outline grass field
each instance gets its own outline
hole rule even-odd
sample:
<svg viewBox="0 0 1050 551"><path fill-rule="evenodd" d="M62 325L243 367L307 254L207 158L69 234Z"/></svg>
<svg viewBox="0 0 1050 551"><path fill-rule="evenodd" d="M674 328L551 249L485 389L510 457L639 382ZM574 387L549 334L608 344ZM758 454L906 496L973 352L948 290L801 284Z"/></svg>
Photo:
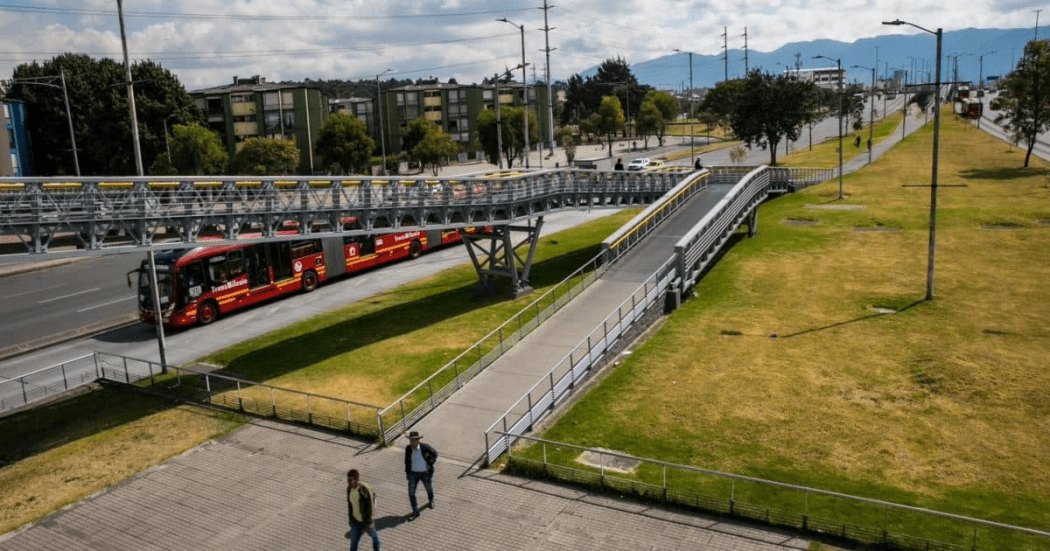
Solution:
<svg viewBox="0 0 1050 551"><path fill-rule="evenodd" d="M760 208L758 237L740 240L700 282L695 297L671 315L664 326L559 420L544 436L548 439L924 507L1045 530L1050 526L1050 341L1050 262L1050 190L1046 183L1047 164L1037 161L1023 170L1023 152L993 139L950 114L942 117L935 300L924 302L929 211L929 159L933 129L923 129L860 173L845 177L846 200L836 202L837 186L827 184L769 202ZM895 310L896 314L880 315L879 308Z"/></svg>
<svg viewBox="0 0 1050 551"><path fill-rule="evenodd" d="M468 264L237 345L201 360L249 379L350 400L384 406L411 388L598 253L601 241L626 222L638 210L625 210L576 228L541 237L530 280L537 292L514 301L501 298L476 299L471 291L478 277ZM23 525L240 426L244 419L190 406L175 407L166 401L112 389L104 389L0 419L0 534Z"/></svg>

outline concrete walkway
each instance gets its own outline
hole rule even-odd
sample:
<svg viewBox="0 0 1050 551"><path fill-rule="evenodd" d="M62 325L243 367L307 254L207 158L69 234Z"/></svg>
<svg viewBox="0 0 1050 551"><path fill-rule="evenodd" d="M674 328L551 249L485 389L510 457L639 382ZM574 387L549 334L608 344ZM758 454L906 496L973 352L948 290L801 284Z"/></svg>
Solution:
<svg viewBox="0 0 1050 551"><path fill-rule="evenodd" d="M0 536L0 551L48 551L115 550L154 551L327 550L346 549L347 513L345 498L345 471L355 467L379 495L375 518L384 550L599 550L603 551L678 550L768 551L807 548L809 542L772 530L763 530L705 517L656 509L565 487L472 470L464 463L440 457L435 474L436 507L410 522L405 518L409 510L401 449L377 450L359 441L260 420L231 435L206 444L54 514L27 529ZM360 549L372 549L366 537Z"/></svg>

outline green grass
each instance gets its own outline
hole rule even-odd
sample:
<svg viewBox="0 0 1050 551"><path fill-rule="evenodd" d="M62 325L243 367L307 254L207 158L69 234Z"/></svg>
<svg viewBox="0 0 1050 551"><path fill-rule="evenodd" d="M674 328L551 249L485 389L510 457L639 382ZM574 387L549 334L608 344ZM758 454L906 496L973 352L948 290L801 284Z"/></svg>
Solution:
<svg viewBox="0 0 1050 551"><path fill-rule="evenodd" d="M967 187L943 187L939 195L935 301L924 302L929 188L909 185L929 183L930 127L919 131L865 170L846 178L846 201L860 210L813 209L836 202L837 184L829 183L766 203L759 211L759 237L738 241L696 287L697 296L671 315L664 326L564 415L544 436L548 439L917 506L1046 530L1050 522L1050 447L1046 421L1050 412L1050 309L1050 265L1044 260L1050 247L1050 193L1043 176L1048 166L1037 160L1030 169L1019 169L1024 154L949 116L943 117L940 183ZM876 315L874 307L894 307L896 315ZM804 226L783 223L800 217L818 223ZM986 229L1004 221L1020 230Z"/></svg>
<svg viewBox="0 0 1050 551"><path fill-rule="evenodd" d="M472 267L465 265L237 345L200 360L222 366L222 371L285 387L384 406L429 375L598 253L601 241L638 212L632 208L560 233L541 236L530 280L536 292L516 300L474 297L473 287L478 279ZM244 422L240 417L191 406L174 406L167 401L118 390L105 388L0 419L0 533L5 533L218 436L236 429Z"/></svg>
<svg viewBox="0 0 1050 551"><path fill-rule="evenodd" d="M782 158L778 157L778 163L783 166L826 168L836 168L838 164L838 141L837 137L813 145L812 150L808 146L808 130L803 129L800 139L805 147L796 147L789 156ZM843 130L844 162L858 155L867 155L866 143L869 133L869 125L865 124L861 130ZM873 143L877 145L887 138L891 133L898 132L902 117L901 113L897 112L875 122L872 134ZM860 148L853 147L853 140L858 135L862 136L862 144Z"/></svg>

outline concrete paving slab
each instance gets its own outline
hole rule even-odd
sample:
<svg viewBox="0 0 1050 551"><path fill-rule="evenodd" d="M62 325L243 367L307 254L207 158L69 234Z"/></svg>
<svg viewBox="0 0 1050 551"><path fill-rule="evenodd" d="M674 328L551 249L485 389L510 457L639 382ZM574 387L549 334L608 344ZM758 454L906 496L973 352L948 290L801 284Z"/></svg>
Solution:
<svg viewBox="0 0 1050 551"><path fill-rule="evenodd" d="M439 457L435 474L436 507L410 522L405 517L410 511L400 446L380 450L354 439L260 420L226 437L208 443L53 514L38 523L0 537L0 551L143 550L248 551L282 549L346 549L348 528L345 498L345 470L355 467L378 494L376 524L384 549L459 550L600 549L604 551L719 549L746 551L805 549L808 543L779 533L756 530L686 513L646 507L577 490L470 468L466 463ZM367 537L360 548L371 549Z"/></svg>

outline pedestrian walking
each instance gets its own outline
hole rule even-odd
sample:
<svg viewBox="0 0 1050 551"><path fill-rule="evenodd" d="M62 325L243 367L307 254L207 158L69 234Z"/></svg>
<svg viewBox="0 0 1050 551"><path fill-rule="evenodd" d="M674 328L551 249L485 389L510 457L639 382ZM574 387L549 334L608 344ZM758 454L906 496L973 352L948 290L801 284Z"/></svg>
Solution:
<svg viewBox="0 0 1050 551"><path fill-rule="evenodd" d="M416 492L419 482L422 481L428 498L427 508L433 509L435 505L435 500L432 482L434 467L438 454L432 446L420 442L422 436L417 432L412 430L409 434L409 444L405 449L405 470L408 481L408 489L410 504L413 511L407 520L413 520L419 516L419 508L417 504Z"/></svg>
<svg viewBox="0 0 1050 551"><path fill-rule="evenodd" d="M702 169L703 167L700 157L697 157L694 163L694 169L698 171Z"/></svg>
<svg viewBox="0 0 1050 551"><path fill-rule="evenodd" d="M614 170L619 171L620 171L624 170L624 166L622 162L622 158L617 158L617 160L614 167Z"/></svg>
<svg viewBox="0 0 1050 551"><path fill-rule="evenodd" d="M376 495L369 485L359 481L359 472L355 469L350 469L347 474L347 497L349 522L351 530L349 547L350 551L357 551L360 539L365 532L371 537L373 551L380 551L380 541L374 525L374 510L376 503Z"/></svg>

